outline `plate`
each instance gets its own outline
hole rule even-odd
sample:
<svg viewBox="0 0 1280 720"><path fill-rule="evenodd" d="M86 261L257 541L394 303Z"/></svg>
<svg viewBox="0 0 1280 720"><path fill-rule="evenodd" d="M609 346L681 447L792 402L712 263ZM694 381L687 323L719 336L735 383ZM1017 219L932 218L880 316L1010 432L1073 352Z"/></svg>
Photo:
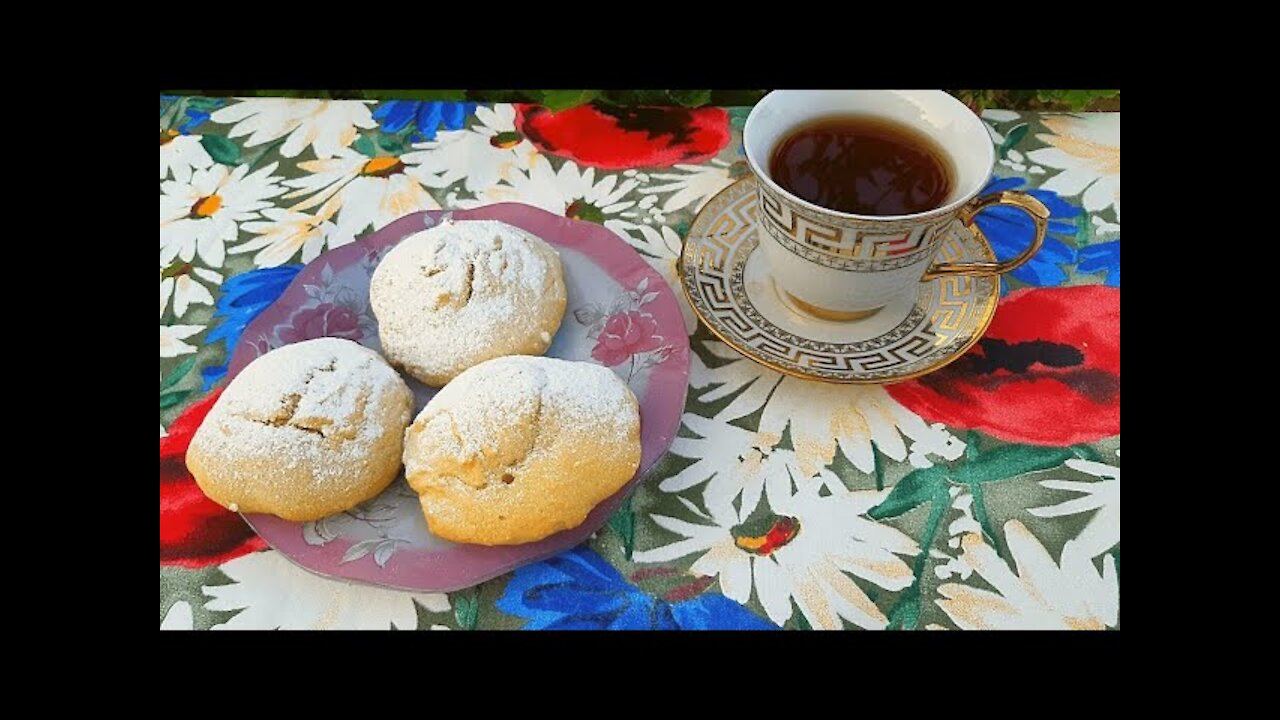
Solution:
<svg viewBox="0 0 1280 720"><path fill-rule="evenodd" d="M705 205L689 228L678 265L681 284L695 313L711 332L744 356L779 372L809 380L851 384L890 384L933 372L955 360L980 339L993 318L998 300L998 281L994 278L951 275L916 284L869 318L841 322L817 318L798 307L774 284L764 253L758 251L756 179L750 175L722 191ZM995 261L995 255L984 239L957 222L952 224L938 248L936 260L948 262Z"/></svg>
<svg viewBox="0 0 1280 720"><path fill-rule="evenodd" d="M386 252L403 238L439 223L446 214L457 220L496 220L521 228L545 240L560 252L568 297L566 316L546 356L612 365L612 369L630 385L640 405L642 456L638 472L623 488L593 509L583 524L531 544L493 547L452 543L430 534L416 495L401 476L381 495L351 510L313 522L299 523L259 513L243 516L270 545L301 567L325 576L418 592L448 592L468 587L575 546L597 531L670 445L678 429L688 387L689 345L676 295L656 271L619 237L599 224L565 218L524 204L505 203L464 211L433 211L410 214L351 244L325 253L307 265L277 300L245 329L229 363L228 380L261 354L287 344L320 337L345 337L380 352L376 321L367 301L370 275ZM649 332L628 348L592 352L609 319L623 317ZM415 393L415 416L438 391L402 374Z"/></svg>

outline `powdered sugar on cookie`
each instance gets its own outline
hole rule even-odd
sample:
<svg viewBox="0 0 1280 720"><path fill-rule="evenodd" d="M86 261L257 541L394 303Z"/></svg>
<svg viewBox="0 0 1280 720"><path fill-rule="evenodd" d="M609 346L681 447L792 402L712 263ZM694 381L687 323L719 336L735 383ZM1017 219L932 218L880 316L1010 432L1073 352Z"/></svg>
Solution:
<svg viewBox="0 0 1280 720"><path fill-rule="evenodd" d="M625 440L638 425L638 406L633 394L617 375L601 365L542 357L510 356L489 361L460 375L434 398L414 423L414 427L437 415L448 419L448 432L441 434L435 447L465 464L487 457L506 456L502 465L517 465L549 444L536 442L545 424L557 433L587 433L612 440Z"/></svg>
<svg viewBox="0 0 1280 720"><path fill-rule="evenodd" d="M384 456L389 437L395 447L412 411L413 395L402 379L374 352L346 339L322 338L279 348L254 360L231 382L193 438L188 464L194 459L207 494L245 508L249 512L277 512L275 507L322 506L331 499L370 495L370 483L386 485L382 478L399 464Z"/></svg>
<svg viewBox="0 0 1280 720"><path fill-rule="evenodd" d="M531 541L581 522L593 505L614 492L634 474L640 458L638 402L626 384L609 369L595 364L529 356L512 356L491 360L463 372L431 401L405 433L405 469L408 482L422 497L422 504L432 531L453 541L501 544Z"/></svg>
<svg viewBox="0 0 1280 720"><path fill-rule="evenodd" d="M545 351L564 314L567 299L558 255L547 243L515 227L496 221L447 221L404 239L383 258L370 281L370 301L378 321L383 350L389 361L428 384L439 387L465 369L484 360L511 354L541 354Z"/></svg>

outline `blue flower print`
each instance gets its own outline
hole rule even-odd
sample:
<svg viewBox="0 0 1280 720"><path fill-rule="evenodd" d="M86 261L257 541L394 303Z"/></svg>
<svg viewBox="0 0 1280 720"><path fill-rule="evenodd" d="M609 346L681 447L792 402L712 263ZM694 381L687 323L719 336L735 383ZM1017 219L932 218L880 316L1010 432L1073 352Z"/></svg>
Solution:
<svg viewBox="0 0 1280 720"><path fill-rule="evenodd" d="M529 620L524 629L579 630L756 630L777 629L771 623L718 593L704 593L694 598L673 603L650 595L625 580L621 574L590 549L581 546L551 559L516 570L496 606L500 611Z"/></svg>
<svg viewBox="0 0 1280 720"><path fill-rule="evenodd" d="M177 128L178 132L184 135L192 134L193 130L208 120L213 110L225 104L225 100L221 98L194 97L187 99L187 104L183 111L183 120ZM178 96L160 95L160 116L162 117L172 108L173 104L182 99Z"/></svg>
<svg viewBox="0 0 1280 720"><path fill-rule="evenodd" d="M187 107L184 112L186 119L178 128L179 132L183 134L191 134L194 129L209 119L211 115L212 110L217 109L217 105L206 108Z"/></svg>
<svg viewBox="0 0 1280 720"><path fill-rule="evenodd" d="M224 283L213 317L222 319L222 323L210 331L206 339L206 344L225 339L228 361L247 325L278 298L302 268L302 265L295 264L253 270L236 275ZM227 364L202 368L205 392L227 373Z"/></svg>
<svg viewBox="0 0 1280 720"><path fill-rule="evenodd" d="M1081 214L1081 208L1064 200L1055 192L1036 189L1025 192L1042 202L1051 211L1046 237L1040 251L1027 263L1009 274L1028 285L1043 286L1059 285L1066 281L1068 275L1062 266L1072 264L1077 257L1074 248L1053 237L1054 234L1072 236L1076 233L1075 218ZM976 223L990 243L998 259L1003 261L1017 256L1026 248L1034 232L1034 224L1030 217L1020 209L1008 206L995 206L982 211L976 218ZM1027 182L1024 178L1011 177L993 179L981 192L985 194L1020 188ZM1002 281L1002 293L1008 289Z"/></svg>
<svg viewBox="0 0 1280 720"><path fill-rule="evenodd" d="M1112 287L1120 287L1120 246L1119 239L1087 246L1078 251L1079 263L1077 267L1078 272L1084 274L1105 273L1105 285Z"/></svg>
<svg viewBox="0 0 1280 720"><path fill-rule="evenodd" d="M445 130L458 130L463 128L467 117L473 114L478 105L473 102L425 101L410 101L392 100L381 103L373 112L373 118L378 121L383 131L389 133L397 133L412 124L416 130L410 137L410 142L418 142L435 139L437 131L443 126Z"/></svg>

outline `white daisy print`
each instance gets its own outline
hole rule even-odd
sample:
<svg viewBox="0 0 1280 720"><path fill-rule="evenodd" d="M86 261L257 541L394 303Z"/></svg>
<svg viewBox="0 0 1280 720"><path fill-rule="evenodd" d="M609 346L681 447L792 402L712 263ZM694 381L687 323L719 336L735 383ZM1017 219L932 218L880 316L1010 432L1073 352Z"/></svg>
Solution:
<svg viewBox="0 0 1280 720"><path fill-rule="evenodd" d="M1092 213L1114 206L1118 221L1120 213L1120 113L1091 113L1086 116L1052 115L1042 117L1041 122L1051 130L1051 134L1037 134L1037 138L1051 146L1030 151L1026 156L1033 162L1062 171L1042 182L1039 189L1054 191L1063 196L1074 196L1083 193L1081 201L1084 208Z"/></svg>
<svg viewBox="0 0 1280 720"><path fill-rule="evenodd" d="M439 130L435 140L413 145L414 151L403 156L403 160L409 167L406 171L428 187L445 188L462 179L466 191L476 195L501 181L511 181L514 171L528 171L538 150L515 129L516 108L510 104L498 104L491 107L477 107L474 116L479 124L457 131Z"/></svg>
<svg viewBox="0 0 1280 720"><path fill-rule="evenodd" d="M721 342L707 342L704 347L718 358L733 361L713 369L706 367L695 354L692 358L690 380L691 388L708 388L698 398L708 403L743 390L717 417L731 420L748 415L764 406L759 431L780 434L788 427L802 475L811 476L833 461L837 447L863 473L875 472L874 449L895 461L909 460L915 467L930 467L934 456L953 461L962 455L966 445L940 424L931 425L893 399L881 386L835 386L788 377L746 359Z"/></svg>
<svg viewBox="0 0 1280 720"><path fill-rule="evenodd" d="M1060 563L1056 563L1037 539L1018 520L1010 520L1004 525L1005 538L1017 575L978 532L966 534L961 541L962 561L995 590L978 589L965 584L947 583L939 586L937 604L960 629L1014 629L1018 630L1081 629L1100 630L1117 625L1119 618L1119 588L1114 556L1104 556L1100 574L1086 548L1074 539L1064 545Z"/></svg>
<svg viewBox="0 0 1280 720"><path fill-rule="evenodd" d="M558 171L552 169L551 163L542 155L535 155L531 159L529 171L513 170L510 178L481 191L472 199L450 197L450 204L462 208L472 208L492 203L519 202L536 206L553 213L576 219L597 222L612 230L621 237L627 239L627 229L637 227L625 218L624 212L637 203L622 199L638 185L638 180L613 174L604 174L597 180L595 167L581 171L573 161L565 161Z"/></svg>
<svg viewBox="0 0 1280 720"><path fill-rule="evenodd" d="M446 612L451 608L447 596L441 593L414 593L343 582L317 576L297 566L276 551L270 550L244 555L221 565L219 569L234 581L230 585L204 586L203 593L211 598L205 605L207 610L240 611L233 618L211 629L335 629L358 630L413 629L417 626L416 602L431 612Z"/></svg>
<svg viewBox="0 0 1280 720"><path fill-rule="evenodd" d="M698 211L715 195L735 182L742 175L731 173L731 164L718 159L713 159L706 165L675 164L674 169L679 172L652 172L649 176L650 182L638 190L642 193L652 195L670 194L660 206L662 213L671 213L693 205L693 211Z"/></svg>
<svg viewBox="0 0 1280 720"><path fill-rule="evenodd" d="M1068 467L1100 479L1095 482L1082 482L1062 480L1041 480L1040 485L1046 488L1079 493L1079 496L1052 506L1029 508L1027 512L1038 517L1060 517L1095 511L1087 524L1075 540L1087 557L1096 557L1106 552L1120 542L1120 467L1108 464L1080 459L1069 459L1065 463Z"/></svg>
<svg viewBox="0 0 1280 720"><path fill-rule="evenodd" d="M1021 152L1011 149L997 162L1001 165L1008 167L1016 172L1026 172L1030 174L1042 174L1046 171L1042 167L1028 163L1025 156Z"/></svg>
<svg viewBox="0 0 1280 720"><path fill-rule="evenodd" d="M160 358L170 358L196 352L197 348L185 342L185 340L205 329L204 325L160 325Z"/></svg>
<svg viewBox="0 0 1280 720"><path fill-rule="evenodd" d="M947 525L948 540L946 545L953 550L960 550L962 538L971 533L982 533L982 527L973 514L973 506L974 498L971 493L957 486L949 486L948 491L951 501L950 507L960 514ZM939 561L934 566L934 572L937 577L944 580L956 575L966 580L974 570L966 564L963 556L954 557L938 549L930 549L930 556Z"/></svg>
<svg viewBox="0 0 1280 720"><path fill-rule="evenodd" d="M1009 110L988 108L982 111L981 117L985 120L1001 123L1010 122L1018 119L1022 116L1018 112Z"/></svg>
<svg viewBox="0 0 1280 720"><path fill-rule="evenodd" d="M639 251L645 259L658 258L674 261L680 254L682 246L682 240L677 232L672 228L665 226L633 225L628 242Z"/></svg>
<svg viewBox="0 0 1280 720"><path fill-rule="evenodd" d="M221 267L225 258L225 244L236 239L240 222L258 217L259 211L270 206L270 200L286 190L275 183L280 179L271 175L278 165L273 163L250 174L248 165L241 165L233 171L220 164L193 173L189 183L173 180L162 183L160 189L160 265L167 266L177 258L188 264L198 255L202 263L213 268Z"/></svg>
<svg viewBox="0 0 1280 720"><path fill-rule="evenodd" d="M257 251L252 260L259 267L274 267L289 262L301 251L302 263L308 263L318 257L327 245L337 247L334 243L338 236L332 217L341 205L341 198L333 197L313 214L275 207L262 210L265 220L244 223L243 229L258 236L230 249L231 255Z"/></svg>
<svg viewBox="0 0 1280 720"><path fill-rule="evenodd" d="M995 128L995 124L1002 124L1014 121L1021 117L1019 113L1013 111L998 109L987 109L982 112L981 117L986 122L984 123L994 145L999 146L1004 143L1006 137Z"/></svg>
<svg viewBox="0 0 1280 720"><path fill-rule="evenodd" d="M184 183L190 181L193 170L209 168L214 162L200 142L202 135L182 135L177 130L160 130L160 180L165 180L171 172L176 180Z"/></svg>
<svg viewBox="0 0 1280 720"><path fill-rule="evenodd" d="M651 515L656 524L683 537L670 544L634 554L638 563L666 562L692 554L701 554L689 569L695 574L716 577L725 596L745 605L754 591L769 618L779 626L791 618L793 599L810 626L816 629L842 629L844 620L867 629L884 629L889 620L850 577L849 573L887 590L902 590L913 583L912 569L898 555L911 556L919 552L916 543L900 531L863 517L888 494L874 491L848 492L833 475L799 482L793 495L790 478L785 474L769 475L767 494L772 513L745 524L727 503L707 501L710 524L694 523L662 515Z"/></svg>
<svg viewBox="0 0 1280 720"><path fill-rule="evenodd" d="M311 147L317 158L324 159L336 156L355 141L361 128L369 129L377 126L369 107L374 101L265 98L242 99L237 103L217 110L209 117L214 123L235 124L227 134L231 139L249 135L244 147L256 147L281 138L287 138L279 149L280 155L287 158L297 157L306 147Z"/></svg>
<svg viewBox="0 0 1280 720"><path fill-rule="evenodd" d="M798 473L793 452L773 449L781 438L780 434L753 432L729 424L722 420L704 418L693 413L685 413L681 422L699 438L675 437L670 450L674 455L695 460L691 465L659 483L659 490L670 493L678 493L706 482L703 493L709 506L737 506L736 515L744 520L755 510L764 491L766 477L788 477L788 473Z"/></svg>
<svg viewBox="0 0 1280 720"><path fill-rule="evenodd" d="M163 317L171 299L175 317L181 318L190 306L198 304L213 305L215 300L206 285L210 287L219 287L224 277L220 273L207 269L193 266L192 263L175 260L169 267L160 269L160 315Z"/></svg>
<svg viewBox="0 0 1280 720"><path fill-rule="evenodd" d="M686 327L686 333L692 335L697 327L697 319L688 302L684 300L680 287L681 282L677 268L677 261L682 245L682 241L678 233L670 227L644 224L631 226L628 230L627 241L640 252L641 256L659 273L679 298L678 304Z"/></svg>
<svg viewBox="0 0 1280 720"><path fill-rule="evenodd" d="M376 230L409 213L441 208L416 177L408 175L402 157L394 156L369 157L348 150L330 159L300 162L297 167L311 174L287 181L285 185L297 189L284 195L284 199L307 198L289 208L290 213L299 213L324 204L313 220L300 219L296 214L278 214L276 223L284 222L285 228L259 223L252 231L277 236L281 233L295 233L297 223L311 226L331 249L348 244L370 227ZM308 237L317 253L320 246L313 235ZM335 213L336 217L331 227L322 225ZM259 240L248 243L252 247L261 247Z"/></svg>
<svg viewBox="0 0 1280 720"><path fill-rule="evenodd" d="M1118 223L1110 223L1095 215L1091 217L1091 222L1093 226L1093 232L1095 236L1111 235L1120 233L1121 225Z"/></svg>
<svg viewBox="0 0 1280 720"><path fill-rule="evenodd" d="M170 608L165 617L160 624L160 630L192 630L194 626L192 609L189 603L185 601L177 601Z"/></svg>

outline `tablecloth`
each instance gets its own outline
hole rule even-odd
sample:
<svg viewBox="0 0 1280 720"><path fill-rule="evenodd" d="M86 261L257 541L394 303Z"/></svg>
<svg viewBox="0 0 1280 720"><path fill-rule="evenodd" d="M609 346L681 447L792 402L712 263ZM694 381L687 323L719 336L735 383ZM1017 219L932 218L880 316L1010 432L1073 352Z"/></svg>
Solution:
<svg viewBox="0 0 1280 720"><path fill-rule="evenodd" d="M739 135L749 108L576 108L553 113L537 106L442 102L160 97L160 625L162 629L339 628L463 630L508 628L715 629L1119 629L1120 517L1119 424L1119 113L1052 114L991 110L982 113L999 158L989 189L1028 190L1052 210L1048 239L1034 260L1002 281L1000 307L986 336L967 356L940 372L893 386L834 386L788 378L755 364L715 340L683 306L694 357L682 429L669 452L590 543L455 594L407 593L312 576L269 548L238 517L205 499L184 468L185 450L224 375L229 352L244 326L276 298L304 263L412 211L515 201L606 226L634 247L676 288L674 260L691 219L712 196L748 172ZM977 220L1001 258L1016 255L1031 230L1024 215L996 207ZM319 307L306 332L356 338L361 330L349 308L337 301Z"/></svg>

